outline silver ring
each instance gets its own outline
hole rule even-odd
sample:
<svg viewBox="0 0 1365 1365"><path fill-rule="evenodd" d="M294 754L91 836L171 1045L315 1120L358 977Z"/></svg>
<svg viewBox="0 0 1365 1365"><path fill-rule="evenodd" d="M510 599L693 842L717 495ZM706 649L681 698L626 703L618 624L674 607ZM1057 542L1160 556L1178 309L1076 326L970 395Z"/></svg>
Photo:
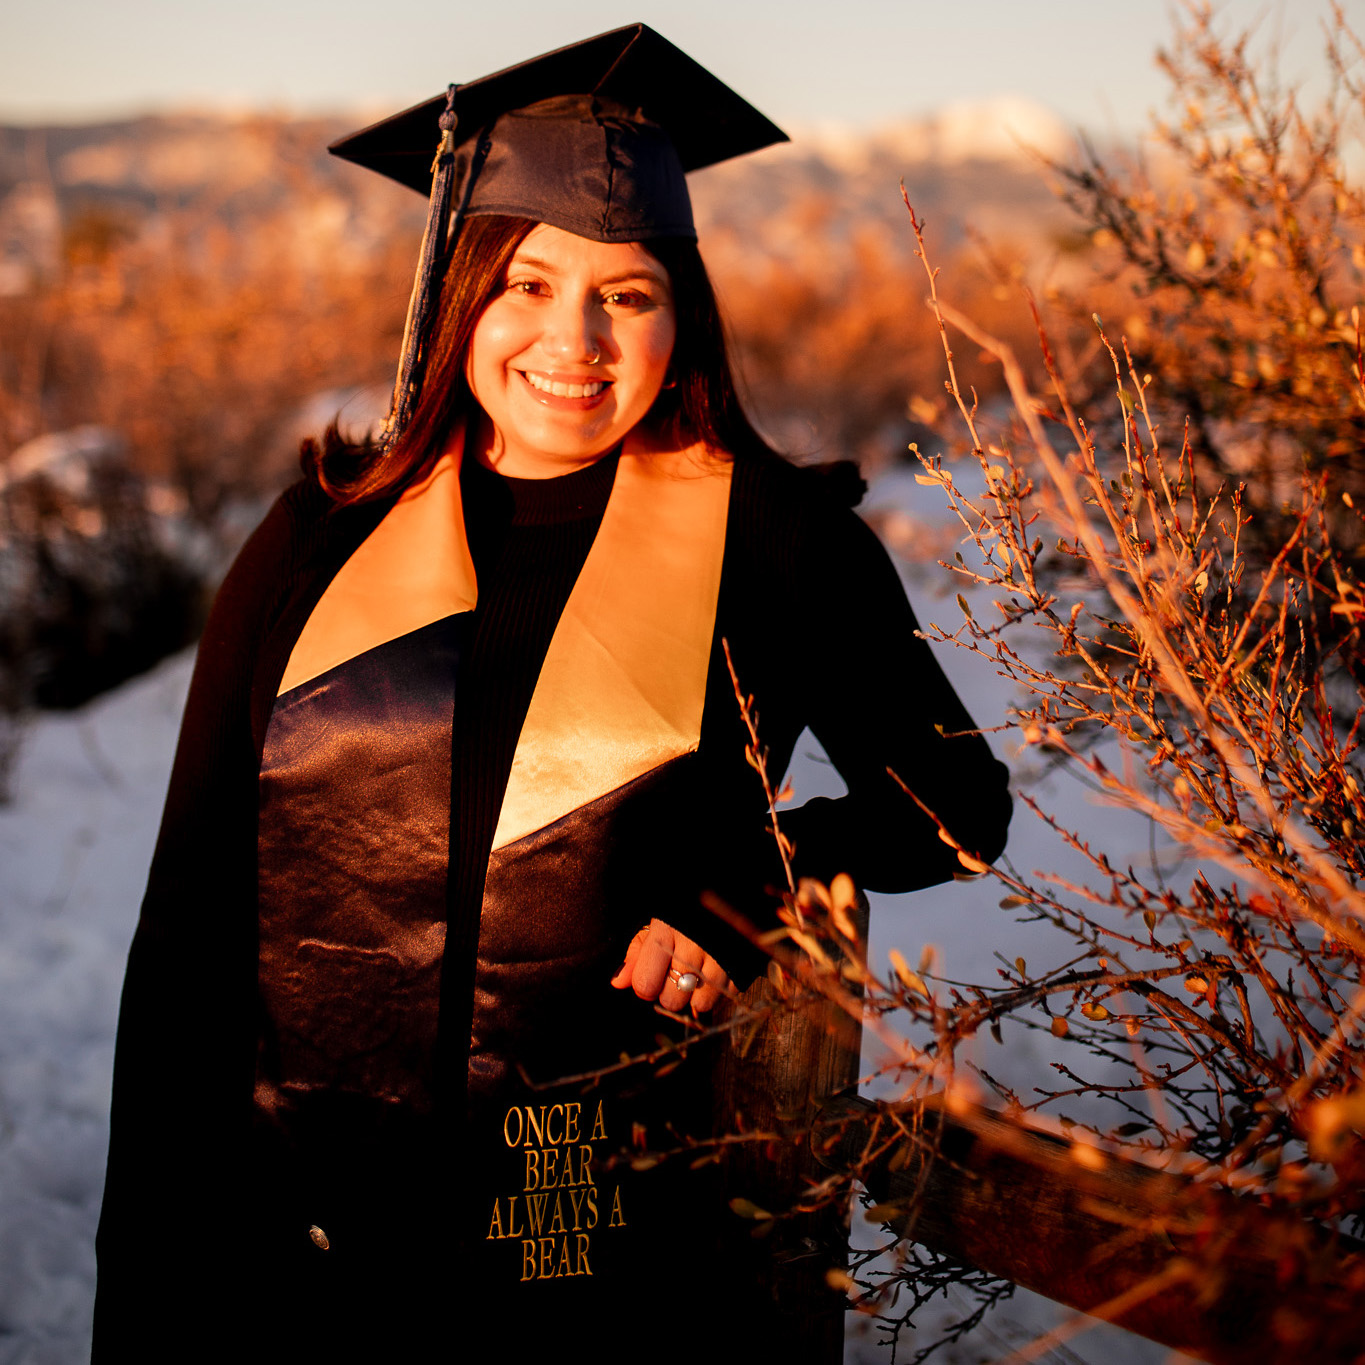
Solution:
<svg viewBox="0 0 1365 1365"><path fill-rule="evenodd" d="M588 365L595 365L601 360L601 350L600 346L595 346L593 355L587 362Z"/></svg>
<svg viewBox="0 0 1365 1365"><path fill-rule="evenodd" d="M698 972L690 970L680 973L677 968L670 968L668 978L677 989L685 993L691 993L703 984L703 978Z"/></svg>

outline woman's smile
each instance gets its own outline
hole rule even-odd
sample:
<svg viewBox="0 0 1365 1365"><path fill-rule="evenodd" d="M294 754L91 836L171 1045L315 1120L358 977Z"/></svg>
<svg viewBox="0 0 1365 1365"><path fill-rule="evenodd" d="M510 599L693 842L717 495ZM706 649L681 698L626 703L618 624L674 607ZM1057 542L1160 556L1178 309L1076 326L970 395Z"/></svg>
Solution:
<svg viewBox="0 0 1365 1365"><path fill-rule="evenodd" d="M617 445L648 413L665 382L676 333L674 301L668 273L641 243L599 243L542 223L525 237L510 263L501 290L486 307L473 330L466 375L482 414L472 425L471 447L481 462L513 477L547 478L590 464Z"/></svg>
<svg viewBox="0 0 1365 1365"><path fill-rule="evenodd" d="M575 402L600 399L608 386L605 381L589 379L582 380L531 371L522 371L523 377L541 396L541 401L553 406L556 399L565 399Z"/></svg>

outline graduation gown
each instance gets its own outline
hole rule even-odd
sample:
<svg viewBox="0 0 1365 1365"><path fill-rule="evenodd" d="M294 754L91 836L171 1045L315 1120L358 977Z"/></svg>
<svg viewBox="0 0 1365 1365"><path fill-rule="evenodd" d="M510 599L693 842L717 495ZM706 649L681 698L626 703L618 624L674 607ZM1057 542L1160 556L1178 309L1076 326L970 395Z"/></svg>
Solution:
<svg viewBox="0 0 1365 1365"><path fill-rule="evenodd" d="M704 1176L637 1177L612 1157L634 1145L670 1145L707 1115L704 1065L687 1064L664 1082L631 1072L591 1089L534 1087L650 1044L659 1021L648 1006L606 986L631 934L655 914L702 943L740 980L757 966L750 951L699 909L706 888L759 915L776 866L719 643L727 638L779 771L809 724L850 787L842 800L810 802L787 818L800 870L826 878L845 869L869 889L902 890L949 876L953 857L884 771L890 765L983 857L999 852L1009 808L1003 773L980 740L942 738L971 724L921 641L892 568L863 523L824 498L818 479L785 465L656 448L636 437L616 459L534 489L554 505L528 566L513 551L534 539L514 514L495 546L472 514L466 536L461 495L494 477L447 461L402 500L329 514L316 489L301 484L281 499L225 581L202 645L121 1011L108 1188L101 1228L96 1354L170 1358L211 1336L286 1355L312 1346L432 1349L470 1312L549 1314L573 1342L626 1301L647 1316L648 1285L665 1277L695 1299L724 1296L704 1257L725 1210L704 1207Z"/></svg>

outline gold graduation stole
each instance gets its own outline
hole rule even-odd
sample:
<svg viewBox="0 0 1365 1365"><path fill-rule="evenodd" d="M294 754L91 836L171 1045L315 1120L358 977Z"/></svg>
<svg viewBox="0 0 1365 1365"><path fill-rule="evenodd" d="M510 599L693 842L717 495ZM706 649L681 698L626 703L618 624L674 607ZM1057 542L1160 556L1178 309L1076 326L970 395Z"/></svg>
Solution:
<svg viewBox="0 0 1365 1365"><path fill-rule="evenodd" d="M553 636L519 738L493 844L495 850L511 843L698 746L726 531L732 462L698 444L679 449L652 442L637 430L624 443L615 482L599 530ZM342 567L317 603L295 645L278 688L281 694L370 649L476 605L478 587L465 533L459 478L462 438L458 432L427 479L407 491Z"/></svg>
<svg viewBox="0 0 1365 1365"><path fill-rule="evenodd" d="M701 447L667 448L636 433L626 440L600 527L551 639L518 740L489 860L480 923L467 1081L488 1189L472 1208L499 1284L618 1282L637 1261L630 1234L652 1225L647 1196L603 1175L605 1158L632 1130L606 1090L590 1110L572 1095L532 1098L520 1084L519 1069L546 1081L617 1056L641 1027L652 1037L653 1015L607 985L624 940L649 911L635 893L613 907L604 880L622 836L620 820L647 787L671 783L673 764L699 745L726 534L732 462ZM426 479L404 493L328 585L297 640L280 683L261 787L279 815L262 823L262 996L278 1042L258 1068L257 1111L332 1131L327 1095L340 1086L421 1108L430 1102L427 1082L406 1073L435 1040L445 906L444 838L449 828L449 708L458 704L457 653L445 635L478 601L460 494L458 434ZM394 730L395 762L372 772L363 732L339 774L328 753L344 751L348 727L365 716ZM405 656L404 673L388 675L388 654ZM394 704L388 682L416 689ZM372 1035L372 1044L353 1057L351 1040Z"/></svg>

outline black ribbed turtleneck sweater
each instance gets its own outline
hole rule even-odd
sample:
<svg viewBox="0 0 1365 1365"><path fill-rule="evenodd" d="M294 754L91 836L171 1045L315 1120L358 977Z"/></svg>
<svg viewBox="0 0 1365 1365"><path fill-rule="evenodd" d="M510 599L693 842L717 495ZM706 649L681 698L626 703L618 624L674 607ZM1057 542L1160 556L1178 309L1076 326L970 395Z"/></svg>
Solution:
<svg viewBox="0 0 1365 1365"><path fill-rule="evenodd" d="M485 871L517 742L554 630L597 532L611 492L618 461L614 453L585 468L546 480L506 478L468 459L460 475L468 539L476 571L478 597L466 649L461 659L454 734L452 814L452 903L473 908L481 899Z"/></svg>
<svg viewBox="0 0 1365 1365"><path fill-rule="evenodd" d="M552 635L598 530L615 479L618 457L615 452L591 465L565 475L540 480L503 477L469 458L461 469L461 489L468 541L477 579L477 603L460 663L453 740L449 903L451 911L444 964L440 1030L444 1097L452 1102L462 1093L471 1023L479 915L488 860L519 736Z"/></svg>

